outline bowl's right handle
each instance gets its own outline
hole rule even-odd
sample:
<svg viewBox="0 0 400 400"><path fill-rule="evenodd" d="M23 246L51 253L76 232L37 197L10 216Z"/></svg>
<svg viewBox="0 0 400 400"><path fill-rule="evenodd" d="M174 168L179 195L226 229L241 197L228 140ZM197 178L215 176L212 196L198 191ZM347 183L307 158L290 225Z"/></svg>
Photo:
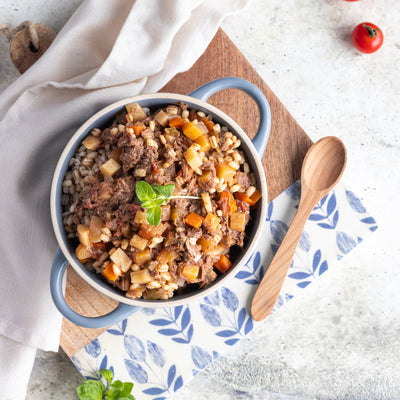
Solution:
<svg viewBox="0 0 400 400"><path fill-rule="evenodd" d="M258 130L252 142L260 158L261 158L265 150L269 137L271 125L271 113L269 104L265 96L259 88L247 80L235 77L224 77L226 78L221 78L208 82L189 94L189 96L194 97L203 101L207 101L210 96L223 89L233 88L241 90L250 95L255 101L259 109L260 115L260 121Z"/></svg>
<svg viewBox="0 0 400 400"><path fill-rule="evenodd" d="M57 308L63 316L75 324L87 328L103 328L119 322L138 310L139 308L127 304L119 303L117 307L108 314L97 317L88 317L80 315L70 308L65 299L63 293L63 279L68 263L65 257L58 246L57 249L51 270L50 281L50 286L52 298Z"/></svg>

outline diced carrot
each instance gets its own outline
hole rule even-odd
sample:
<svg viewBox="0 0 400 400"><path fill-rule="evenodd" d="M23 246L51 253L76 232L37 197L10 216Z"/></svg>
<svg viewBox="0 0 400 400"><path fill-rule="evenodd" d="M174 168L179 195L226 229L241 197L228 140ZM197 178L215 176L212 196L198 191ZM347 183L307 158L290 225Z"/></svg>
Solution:
<svg viewBox="0 0 400 400"><path fill-rule="evenodd" d="M136 136L139 136L142 131L146 128L145 124L141 121L136 121L132 127Z"/></svg>
<svg viewBox="0 0 400 400"><path fill-rule="evenodd" d="M181 128L185 122L184 118L176 117L169 121L169 126L172 127Z"/></svg>
<svg viewBox="0 0 400 400"><path fill-rule="evenodd" d="M115 263L110 262L105 268L102 273L105 278L113 282L117 280L119 276L121 271L120 271L119 267L114 264Z"/></svg>
<svg viewBox="0 0 400 400"><path fill-rule="evenodd" d="M257 203L257 202L262 196L261 192L260 192L257 188L250 197L254 204L253 205Z"/></svg>
<svg viewBox="0 0 400 400"><path fill-rule="evenodd" d="M215 261L214 265L221 273L225 273L231 268L232 264L230 260L225 255L221 255L220 259L216 262Z"/></svg>
<svg viewBox="0 0 400 400"><path fill-rule="evenodd" d="M212 131L214 127L214 123L210 120L206 118L205 118L201 121L204 123L210 133Z"/></svg>
<svg viewBox="0 0 400 400"><path fill-rule="evenodd" d="M193 212L191 212L184 218L185 223L195 228L200 228L201 224L202 225L204 218L198 214Z"/></svg>
<svg viewBox="0 0 400 400"><path fill-rule="evenodd" d="M245 193L237 192L235 194L236 199L247 203L251 206L255 205L254 204L253 200L246 194Z"/></svg>
<svg viewBox="0 0 400 400"><path fill-rule="evenodd" d="M192 140L194 141L196 139L200 136L204 134L204 133L195 123L191 122L185 122L182 126L182 130L185 136L186 136Z"/></svg>
<svg viewBox="0 0 400 400"><path fill-rule="evenodd" d="M233 196L230 192L224 191L220 193L220 200L218 201L218 205L220 209L222 212L223 216L231 216L237 209L237 208L234 197Z"/></svg>

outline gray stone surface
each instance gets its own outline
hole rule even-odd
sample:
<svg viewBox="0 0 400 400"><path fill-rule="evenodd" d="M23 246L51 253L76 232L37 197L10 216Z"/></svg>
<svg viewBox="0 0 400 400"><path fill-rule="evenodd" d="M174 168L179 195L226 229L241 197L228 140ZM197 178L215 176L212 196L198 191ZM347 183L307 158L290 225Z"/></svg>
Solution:
<svg viewBox="0 0 400 400"><path fill-rule="evenodd" d="M304 0L300 3L295 0L257 0L238 16L229 17L224 21L223 28L249 60L313 140L332 134L342 138L348 148L348 166L343 179L352 190L359 195L380 226L379 230L304 292L303 297L295 299L189 383L174 396L174 400L193 399L197 400L260 399L270 400L293 399L377 399L394 400L400 398L400 314L397 309L400 302L400 248L397 231L400 222L398 206L400 183L398 178L400 109L400 26L398 22L400 4L397 0L347 2L340 0ZM75 389L81 380L80 375L62 351L57 354L38 352L28 390L27 400L76 399ZM25 19L48 24L58 31L81 1L59 2L54 0L16 1L3 0L0 6L1 22L16 25ZM385 32L385 43L377 54L363 56L353 48L349 40L352 27L366 20L376 23ZM8 47L0 37L0 92L18 77L8 58Z"/></svg>

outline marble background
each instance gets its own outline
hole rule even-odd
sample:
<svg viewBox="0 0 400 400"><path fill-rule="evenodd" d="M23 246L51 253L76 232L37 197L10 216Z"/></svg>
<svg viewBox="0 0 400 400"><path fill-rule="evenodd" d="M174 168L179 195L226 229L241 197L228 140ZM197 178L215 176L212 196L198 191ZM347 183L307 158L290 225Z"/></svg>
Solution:
<svg viewBox="0 0 400 400"><path fill-rule="evenodd" d="M400 2L396 0L363 0L353 3L340 0L255 0L239 15L226 18L222 27L313 140L328 135L338 135L345 143L348 150L348 165L343 180L358 195L378 222L379 229L336 266L270 319L178 392L172 400L284 399L400 399L400 393L400 289L400 240L396 232L400 222L398 204L400 189L399 173L400 161L399 131L400 127ZM61 349L58 353L38 352L25 400L78 400L74 389L81 383L81 376ZM63 2L52 0L3 0L0 4L0 22L15 26L26 19L47 24L58 32L82 0ZM353 27L365 20L379 25L385 34L384 46L374 55L362 55L353 48L349 39ZM0 92L19 76L8 57L8 46L4 38L0 38Z"/></svg>

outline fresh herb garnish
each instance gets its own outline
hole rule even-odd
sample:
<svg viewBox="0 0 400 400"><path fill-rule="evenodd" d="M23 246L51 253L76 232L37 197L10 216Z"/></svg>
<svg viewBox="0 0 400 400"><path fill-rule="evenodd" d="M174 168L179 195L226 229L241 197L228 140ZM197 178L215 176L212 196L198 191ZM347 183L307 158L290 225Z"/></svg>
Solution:
<svg viewBox="0 0 400 400"><path fill-rule="evenodd" d="M139 181L136 185L136 196L140 203L141 207L146 208L146 216L147 222L151 225L159 225L161 221L161 205L168 202L170 199L177 198L200 199L200 197L194 196L182 196L178 195L174 196L172 195L175 188L175 184L161 185L151 185L144 181Z"/></svg>
<svg viewBox="0 0 400 400"><path fill-rule="evenodd" d="M77 393L80 400L135 400L134 396L130 394L133 388L133 383L129 382L122 382L119 380L113 381L113 373L108 369L103 369L99 371L107 382L108 389L100 380L84 380L83 384L77 388Z"/></svg>

